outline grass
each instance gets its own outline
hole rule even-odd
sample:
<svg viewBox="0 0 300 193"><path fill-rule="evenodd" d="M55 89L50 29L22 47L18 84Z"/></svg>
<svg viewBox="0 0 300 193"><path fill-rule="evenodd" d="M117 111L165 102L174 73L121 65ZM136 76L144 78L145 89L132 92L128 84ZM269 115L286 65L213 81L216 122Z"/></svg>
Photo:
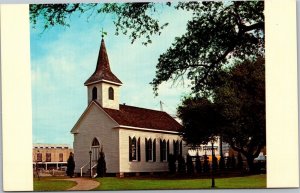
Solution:
<svg viewBox="0 0 300 193"><path fill-rule="evenodd" d="M34 191L61 191L66 190L76 185L77 183L73 181L62 180L59 178L55 178L51 177L53 178L40 178L40 180L39 180L35 178L34 181L34 188L33 186Z"/></svg>
<svg viewBox="0 0 300 193"><path fill-rule="evenodd" d="M158 179L130 177L126 178L104 177L106 178L96 178L100 182L100 186L93 190L146 190L163 189L211 189L211 179ZM215 179L215 184L216 188L266 188L266 175L252 175L254 176L241 177L225 178L221 178Z"/></svg>

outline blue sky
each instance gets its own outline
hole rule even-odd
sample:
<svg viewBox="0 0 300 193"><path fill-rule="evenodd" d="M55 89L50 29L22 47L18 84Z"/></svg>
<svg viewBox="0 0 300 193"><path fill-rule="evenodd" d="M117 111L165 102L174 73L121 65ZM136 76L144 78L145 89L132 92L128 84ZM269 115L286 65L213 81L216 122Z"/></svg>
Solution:
<svg viewBox="0 0 300 193"><path fill-rule="evenodd" d="M143 46L139 40L132 45L128 37L123 35L114 36L115 29L111 15L102 15L93 16L87 21L86 17L75 15L71 17L70 27L66 27L56 26L47 30L42 33L43 29L39 26L30 29L32 88L33 136L33 143L62 143L72 145L73 141L73 137L70 131L87 106L87 90L84 83L95 70L101 38L101 32L102 26L108 34L105 38L105 42L112 71L123 83L120 95L120 102L135 106L160 110L159 100L164 103L163 107L165 111L174 115L182 97L188 94L191 90L186 86L172 86L172 82L165 83L160 86L159 95L155 97L150 83L155 76L156 66L159 55L165 52L170 46L176 36L179 36L185 32L187 20L192 17L190 13L182 11L175 11L167 7L160 7L161 12L157 15L161 22L169 22L169 26L164 30L160 36L153 36L151 45Z"/></svg>

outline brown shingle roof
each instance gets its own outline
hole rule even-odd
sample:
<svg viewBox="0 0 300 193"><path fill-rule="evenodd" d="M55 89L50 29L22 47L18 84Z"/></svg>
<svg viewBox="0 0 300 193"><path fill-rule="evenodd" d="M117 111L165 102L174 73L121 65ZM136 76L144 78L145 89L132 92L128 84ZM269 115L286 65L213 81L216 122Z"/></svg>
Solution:
<svg viewBox="0 0 300 193"><path fill-rule="evenodd" d="M109 81L119 84L123 84L122 83L111 71L108 57L104 41L102 38L97 63L95 71L91 76L84 84L87 85L93 82L106 80Z"/></svg>
<svg viewBox="0 0 300 193"><path fill-rule="evenodd" d="M125 105L120 105L120 110L111 109L105 108L103 108L107 114L113 118L119 125L136 127L143 128L153 129L165 131L173 131L178 132L182 126L173 118L168 114L165 112L153 110L142 108Z"/></svg>

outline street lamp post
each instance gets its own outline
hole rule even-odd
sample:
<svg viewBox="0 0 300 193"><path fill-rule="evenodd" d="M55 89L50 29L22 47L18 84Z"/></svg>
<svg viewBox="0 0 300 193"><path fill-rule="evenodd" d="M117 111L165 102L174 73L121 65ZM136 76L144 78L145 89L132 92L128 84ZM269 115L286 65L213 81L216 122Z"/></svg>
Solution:
<svg viewBox="0 0 300 193"><path fill-rule="evenodd" d="M92 151L90 149L89 153L90 163L89 161L90 171L90 176L92 179L92 168L91 161Z"/></svg>
<svg viewBox="0 0 300 193"><path fill-rule="evenodd" d="M212 140L211 142L212 148L211 146L212 152L212 172L211 170L212 183L211 188L215 188L215 184L214 173L215 166L214 168L214 155L215 157L214 152L214 143Z"/></svg>

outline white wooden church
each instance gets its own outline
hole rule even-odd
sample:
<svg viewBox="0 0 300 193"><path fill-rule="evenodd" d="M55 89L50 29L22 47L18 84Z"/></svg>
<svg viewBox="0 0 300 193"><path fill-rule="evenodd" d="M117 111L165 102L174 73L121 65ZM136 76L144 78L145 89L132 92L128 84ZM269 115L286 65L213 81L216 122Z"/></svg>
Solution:
<svg viewBox="0 0 300 193"><path fill-rule="evenodd" d="M73 149L74 147L74 157L76 165L75 173L89 173L90 157L89 152L92 152L91 156L92 168L96 166L101 147L105 155L107 173L117 174L119 176L123 176L127 173L160 172L168 171L168 154L180 155L186 155L187 149L180 137L178 131L182 126L166 112L119 104L121 82L111 71L107 53L103 37L102 39L95 71L84 84L87 88L88 96L88 106L70 132L74 135Z"/></svg>

